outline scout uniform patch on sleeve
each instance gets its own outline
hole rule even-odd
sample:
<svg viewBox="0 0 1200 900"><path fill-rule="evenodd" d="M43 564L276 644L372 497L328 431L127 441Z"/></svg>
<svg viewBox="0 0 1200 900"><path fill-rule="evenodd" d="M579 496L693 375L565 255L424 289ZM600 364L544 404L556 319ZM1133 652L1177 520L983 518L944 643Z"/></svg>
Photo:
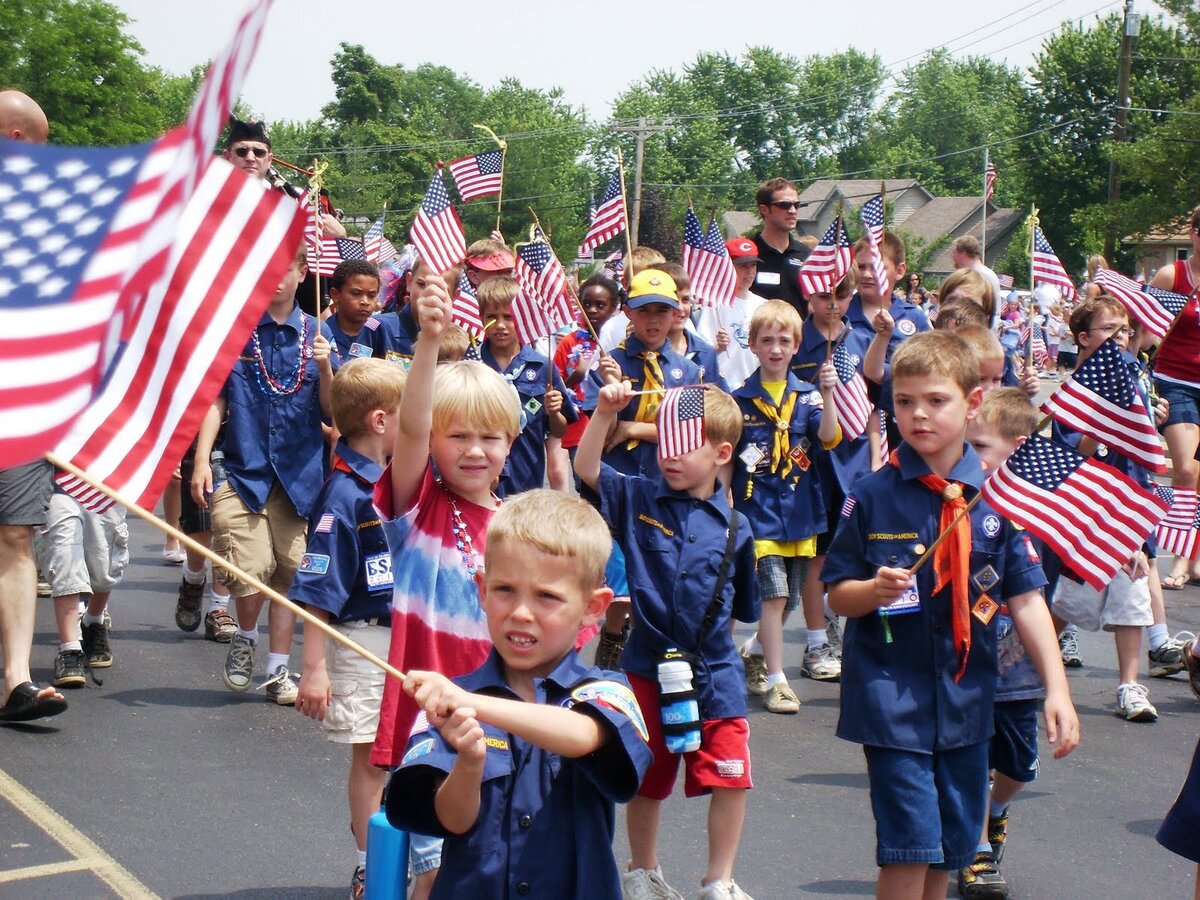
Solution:
<svg viewBox="0 0 1200 900"><path fill-rule="evenodd" d="M622 714L631 721L643 740L649 741L648 729L634 695L630 689L624 685L613 681L595 681L579 686L572 691L570 698L574 703L590 702Z"/></svg>
<svg viewBox="0 0 1200 900"><path fill-rule="evenodd" d="M327 574L330 564L330 556L325 554L306 554L302 556L297 572L308 574L323 575Z"/></svg>

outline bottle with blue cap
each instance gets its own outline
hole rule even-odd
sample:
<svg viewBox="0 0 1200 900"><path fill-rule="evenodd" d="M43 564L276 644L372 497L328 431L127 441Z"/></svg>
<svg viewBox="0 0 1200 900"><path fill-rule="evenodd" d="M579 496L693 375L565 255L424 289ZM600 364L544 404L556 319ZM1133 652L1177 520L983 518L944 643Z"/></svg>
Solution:
<svg viewBox="0 0 1200 900"><path fill-rule="evenodd" d="M700 719L696 692L693 685L693 673L691 665L685 656L678 649L672 648L667 651L657 667L660 695L662 726L666 748L673 753L693 752L699 749L701 741Z"/></svg>

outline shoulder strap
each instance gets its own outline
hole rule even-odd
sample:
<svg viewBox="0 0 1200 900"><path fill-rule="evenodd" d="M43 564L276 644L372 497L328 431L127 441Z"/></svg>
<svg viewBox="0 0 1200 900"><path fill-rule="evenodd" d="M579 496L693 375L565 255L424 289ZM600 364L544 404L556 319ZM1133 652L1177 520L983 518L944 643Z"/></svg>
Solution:
<svg viewBox="0 0 1200 900"><path fill-rule="evenodd" d="M711 630L723 605L723 591L727 582L734 552L739 528L740 514L731 507L731 518L727 541L723 557L719 567L717 579L713 595L706 610L697 636L696 653L699 653L708 634Z"/></svg>

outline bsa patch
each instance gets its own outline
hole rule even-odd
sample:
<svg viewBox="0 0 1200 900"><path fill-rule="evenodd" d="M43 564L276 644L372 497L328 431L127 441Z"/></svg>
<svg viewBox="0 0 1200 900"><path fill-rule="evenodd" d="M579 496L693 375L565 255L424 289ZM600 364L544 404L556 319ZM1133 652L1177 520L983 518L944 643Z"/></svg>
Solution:
<svg viewBox="0 0 1200 900"><path fill-rule="evenodd" d="M999 533L1001 526L1001 522L998 516L990 514L983 519L982 528L985 534L990 537L994 537Z"/></svg>
<svg viewBox="0 0 1200 900"><path fill-rule="evenodd" d="M312 346L306 344L303 349L303 355L305 359L313 359L313 350Z"/></svg>
<svg viewBox="0 0 1200 900"><path fill-rule="evenodd" d="M310 554L306 553L302 557L297 571L306 574L325 575L328 571L330 563L330 556L325 554Z"/></svg>
<svg viewBox="0 0 1200 900"><path fill-rule="evenodd" d="M536 415L542 408L543 404L535 397L531 397L524 405L524 409L528 412L530 416Z"/></svg>
<svg viewBox="0 0 1200 900"><path fill-rule="evenodd" d="M811 466L811 462L810 458L799 445L791 448L788 455L794 464L803 472L807 472Z"/></svg>
<svg viewBox="0 0 1200 900"><path fill-rule="evenodd" d="M390 553L386 552L365 557L364 563L368 589L389 588L393 586L393 573L392 575Z"/></svg>
<svg viewBox="0 0 1200 900"><path fill-rule="evenodd" d="M505 751L511 749L508 741L501 738L490 736L485 736L484 742L487 748Z"/></svg>
<svg viewBox="0 0 1200 900"><path fill-rule="evenodd" d="M999 575L991 565L987 565L972 575L972 580L978 589L982 592L986 592L992 589L1000 580Z"/></svg>
<svg viewBox="0 0 1200 900"><path fill-rule="evenodd" d="M426 738L413 745L406 753L403 759L403 763L408 763L430 753L434 749L435 743L434 738Z"/></svg>
<svg viewBox="0 0 1200 900"><path fill-rule="evenodd" d="M849 360L852 366L856 368L858 367L861 361L861 356L854 354L850 356Z"/></svg>
<svg viewBox="0 0 1200 900"><path fill-rule="evenodd" d="M349 356L353 358L363 358L370 357L374 354L370 346L355 342L350 345L349 352Z"/></svg>
<svg viewBox="0 0 1200 900"><path fill-rule="evenodd" d="M570 695L571 700L577 703L591 702L595 705L615 711L629 719L644 741L650 740L647 727L635 697L630 688L618 682L605 680L590 682L575 688Z"/></svg>
<svg viewBox="0 0 1200 900"><path fill-rule="evenodd" d="M999 605L985 593L980 596L972 609L972 613L982 624L987 625L999 609Z"/></svg>
<svg viewBox="0 0 1200 900"><path fill-rule="evenodd" d="M533 369L526 369L524 376L527 381L534 381L537 379L538 375L537 371Z"/></svg>
<svg viewBox="0 0 1200 900"><path fill-rule="evenodd" d="M917 329L915 323L908 319L904 319L895 324L897 329L902 335L911 336L916 333Z"/></svg>
<svg viewBox="0 0 1200 900"><path fill-rule="evenodd" d="M670 375L672 379L679 380L683 378L683 370L677 367L670 370Z"/></svg>

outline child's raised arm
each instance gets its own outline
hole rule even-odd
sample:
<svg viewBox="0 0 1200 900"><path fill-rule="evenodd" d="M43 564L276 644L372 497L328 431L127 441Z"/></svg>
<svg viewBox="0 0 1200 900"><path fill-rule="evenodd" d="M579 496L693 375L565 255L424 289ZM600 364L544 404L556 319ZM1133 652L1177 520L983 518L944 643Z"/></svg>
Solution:
<svg viewBox="0 0 1200 900"><path fill-rule="evenodd" d="M412 300L420 330L400 409L397 439L391 463L391 476L393 508L398 515L408 510L424 476L428 462L434 391L433 381L442 337L451 321L452 309L450 296L444 281L440 276L433 275L413 284L420 289Z"/></svg>
<svg viewBox="0 0 1200 900"><path fill-rule="evenodd" d="M619 412L627 406L632 396L632 389L628 382L621 381L601 387L596 409L587 426L577 450L575 469L581 480L591 488L595 488L599 480L601 459L607 438Z"/></svg>

